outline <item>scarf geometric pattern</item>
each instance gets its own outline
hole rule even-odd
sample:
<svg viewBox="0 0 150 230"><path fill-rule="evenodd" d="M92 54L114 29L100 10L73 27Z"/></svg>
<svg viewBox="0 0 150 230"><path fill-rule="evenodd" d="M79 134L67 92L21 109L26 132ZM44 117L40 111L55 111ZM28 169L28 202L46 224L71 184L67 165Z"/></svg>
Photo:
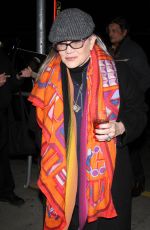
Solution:
<svg viewBox="0 0 150 230"><path fill-rule="evenodd" d="M80 228L82 229L88 216L88 222L95 221L99 217L104 217L109 218L113 217L117 215L112 201L111 192L110 194L115 165L116 151L116 139L114 138L109 142L100 142L96 141L93 137L93 121L97 118L103 119L107 119L111 121L115 121L117 119L120 102L119 93L118 83L115 66L110 56L106 56L106 54L96 46L91 52L91 60L88 71L87 75L87 97L85 101L84 111L81 128L81 141L80 164L80 183L79 190L80 188L79 197L79 212ZM86 172L86 178L85 175L85 170Z"/></svg>
<svg viewBox="0 0 150 230"><path fill-rule="evenodd" d="M68 75L68 85L70 112L70 118L68 126L68 134L67 145L65 141L64 122L64 109L60 63L60 58L58 54L56 57L51 60L34 86L29 99L36 107L38 123L42 130L41 165L40 176L39 174L38 185L47 198L44 230L54 229L59 230L68 228L72 215L75 204L78 180L78 171L76 147L76 122L73 110L73 89L70 77ZM80 229L83 229L86 219L89 222L94 221L100 217L112 218L117 215L116 211L113 204L111 193L112 180L115 167L116 151L116 139L114 138L109 142L99 142L95 140L93 132L93 121L101 111L106 111L106 115L109 120L113 121L117 119L120 102L119 94L118 81L115 66L111 57L107 54L96 44L91 53L91 58L87 72L87 87L85 99L83 117L81 123L81 129L80 168L79 172L80 176L79 195L79 215Z"/></svg>

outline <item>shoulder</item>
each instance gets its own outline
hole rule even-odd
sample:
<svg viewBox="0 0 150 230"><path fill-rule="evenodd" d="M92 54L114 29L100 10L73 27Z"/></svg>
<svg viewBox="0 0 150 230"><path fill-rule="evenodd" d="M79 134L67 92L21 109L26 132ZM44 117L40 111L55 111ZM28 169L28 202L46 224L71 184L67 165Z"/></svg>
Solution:
<svg viewBox="0 0 150 230"><path fill-rule="evenodd" d="M125 41L123 46L125 46L123 47L128 49L126 50L132 54L130 55L134 55L132 56L137 55L145 55L145 52L141 45L139 44L135 41L130 38L127 38Z"/></svg>

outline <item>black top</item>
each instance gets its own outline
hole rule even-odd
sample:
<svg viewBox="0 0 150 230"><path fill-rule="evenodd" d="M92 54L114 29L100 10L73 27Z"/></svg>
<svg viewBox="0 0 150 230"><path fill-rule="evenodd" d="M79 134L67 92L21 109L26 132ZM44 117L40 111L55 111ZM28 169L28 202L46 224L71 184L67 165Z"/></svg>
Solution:
<svg viewBox="0 0 150 230"><path fill-rule="evenodd" d="M86 76L87 68L89 63L89 59L84 65L71 69L69 69L71 77L73 82L74 88L74 103L76 102L81 109L77 112L75 112L76 117L77 129L77 150L78 162L79 162L80 144L80 133L81 123L83 111L84 106L84 102L86 90ZM79 91L81 89L81 93L80 94ZM77 99L78 96L78 101ZM77 94L79 93L79 95ZM82 86L81 85L82 83ZM81 88L82 87L82 90Z"/></svg>

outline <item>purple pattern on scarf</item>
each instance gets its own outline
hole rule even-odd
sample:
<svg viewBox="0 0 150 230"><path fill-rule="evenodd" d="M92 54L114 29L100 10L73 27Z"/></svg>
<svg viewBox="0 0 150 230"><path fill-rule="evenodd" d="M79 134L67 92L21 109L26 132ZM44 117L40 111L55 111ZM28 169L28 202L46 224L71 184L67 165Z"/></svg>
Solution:
<svg viewBox="0 0 150 230"><path fill-rule="evenodd" d="M87 218L87 208L86 191L86 156L87 150L86 146L87 136L87 101L88 103L87 96L87 92L86 94L85 99L84 110L81 125L80 142L80 167L79 176L80 180L79 189L79 228L80 230L83 229L84 226Z"/></svg>

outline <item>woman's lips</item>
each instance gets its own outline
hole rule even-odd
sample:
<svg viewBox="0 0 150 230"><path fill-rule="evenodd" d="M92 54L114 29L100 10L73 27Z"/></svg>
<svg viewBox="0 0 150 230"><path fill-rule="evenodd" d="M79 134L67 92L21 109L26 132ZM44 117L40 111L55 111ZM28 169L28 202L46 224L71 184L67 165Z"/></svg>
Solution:
<svg viewBox="0 0 150 230"><path fill-rule="evenodd" d="M73 61L77 58L75 57L66 57L66 59L65 57L66 61Z"/></svg>

